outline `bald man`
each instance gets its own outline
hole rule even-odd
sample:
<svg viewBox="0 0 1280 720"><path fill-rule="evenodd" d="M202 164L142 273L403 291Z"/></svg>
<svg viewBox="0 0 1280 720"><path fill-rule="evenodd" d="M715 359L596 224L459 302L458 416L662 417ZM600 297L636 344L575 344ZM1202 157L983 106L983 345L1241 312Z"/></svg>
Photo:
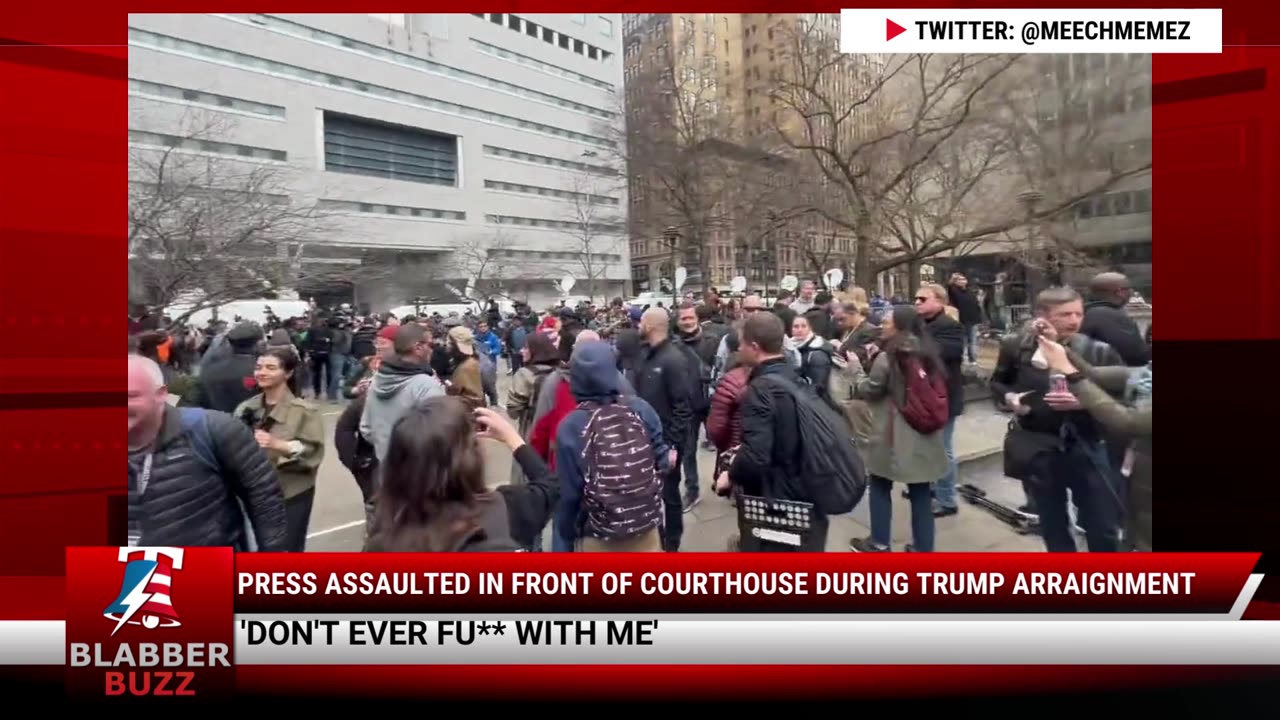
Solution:
<svg viewBox="0 0 1280 720"><path fill-rule="evenodd" d="M1147 344L1135 321L1128 315L1125 309L1132 292L1130 281L1124 274L1116 272L1105 272L1095 276L1090 283L1090 302L1086 305L1084 319L1079 333L1106 343L1116 350L1127 366L1144 367L1150 360Z"/></svg>
<svg viewBox="0 0 1280 720"><path fill-rule="evenodd" d="M670 338L670 317L663 308L650 308L641 316L640 331L644 344L633 366L631 382L638 396L654 408L661 420L665 442L670 449L667 467L673 468L664 478L664 497L666 521L664 530L663 549L669 552L678 552L683 532L683 499L681 495L680 451L694 425L691 396L697 377L692 375L687 357Z"/></svg>
<svg viewBox="0 0 1280 720"><path fill-rule="evenodd" d="M168 394L160 367L148 358L130 354L128 361L128 457L129 461L128 538L129 546L229 546L247 550L250 542L244 518L247 514L260 551L285 551L285 517L283 495L274 468L246 425L223 412L193 408L173 408L166 403Z"/></svg>

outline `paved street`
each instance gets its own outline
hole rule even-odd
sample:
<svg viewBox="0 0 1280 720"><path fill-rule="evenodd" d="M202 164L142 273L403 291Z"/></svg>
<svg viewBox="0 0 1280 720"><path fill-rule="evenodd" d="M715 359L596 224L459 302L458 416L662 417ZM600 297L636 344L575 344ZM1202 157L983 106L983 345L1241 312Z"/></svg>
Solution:
<svg viewBox="0 0 1280 720"><path fill-rule="evenodd" d="M363 540L363 512L359 490L330 445L319 476L308 544L308 551L359 551ZM971 402L956 431L956 451L961 464L960 483L973 483L988 490L994 497L1016 504L1021 500L1018 484L1002 476L999 452L1008 418L996 412L988 402ZM1039 551L1044 548L1038 536L1021 536L983 510L962 503L960 514L937 521L937 546L940 551ZM682 551L723 551L729 537L737 532L736 511L728 501L704 492L703 501L684 517L686 524ZM827 551L847 552L849 539L869 535L869 504L864 500L852 514L832 519ZM484 440L486 474L491 487L509 482L511 456L503 446ZM910 514L906 501L894 492L893 541L896 550L910 540ZM700 481L705 487L713 467L713 453L699 451ZM328 437L332 438L333 427L341 410L337 405L323 405ZM500 397L505 397L507 377L500 378Z"/></svg>

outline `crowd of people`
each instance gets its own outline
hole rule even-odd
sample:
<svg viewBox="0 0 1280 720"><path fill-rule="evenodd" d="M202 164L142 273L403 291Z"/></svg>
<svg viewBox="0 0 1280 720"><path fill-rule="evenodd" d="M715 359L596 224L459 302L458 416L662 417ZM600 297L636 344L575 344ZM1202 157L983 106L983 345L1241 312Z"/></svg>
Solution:
<svg viewBox="0 0 1280 720"><path fill-rule="evenodd" d="M854 552L889 552L894 485L910 500L912 552L940 550L935 521L958 513L954 433L965 404L966 366L976 365L982 310L961 274L944 285L922 284L910 302L888 303L855 287L834 295L809 281L769 303L757 294L726 299L710 289L699 300L687 294L675 307L629 307L619 298L605 306L558 307L539 313L523 304L505 318L494 304L481 314L358 317L345 306L268 324L213 324L202 331L131 318L129 370L129 542L153 545L230 545L245 550L303 552L319 469L329 442L361 490L365 506L367 551L679 551L685 516L708 491L732 498L740 510L756 498L803 507L804 523L794 542L727 537L728 550L821 551L828 547L829 517L850 511L866 490L871 534L848 539ZM1027 500L1020 512L1037 517L1048 551L1074 551L1077 525L1091 551L1150 550L1151 346L1123 310L1129 291L1125 276L1107 272L1094 279L1088 304L1070 288L1050 288L1036 298L1033 321L1002 339L989 388L1011 418L1004 449L1005 473L1023 482ZM483 439L504 444L513 456L510 482L495 489L485 483ZM326 402L342 404L333 438L327 438L319 407ZM716 453L711 478L699 475L699 447ZM498 397L498 372L509 374L506 397Z"/></svg>

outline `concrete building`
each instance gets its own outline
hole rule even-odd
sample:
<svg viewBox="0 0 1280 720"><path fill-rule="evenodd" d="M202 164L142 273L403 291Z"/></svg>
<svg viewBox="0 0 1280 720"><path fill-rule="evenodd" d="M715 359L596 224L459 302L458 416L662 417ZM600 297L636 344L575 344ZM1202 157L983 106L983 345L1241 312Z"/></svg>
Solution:
<svg viewBox="0 0 1280 720"><path fill-rule="evenodd" d="M789 151L777 138L778 125L788 120L771 91L789 76L799 36L838 39L838 14L716 14L626 14L623 21L628 132L656 146L653 152L634 152L629 168L632 281L637 289L661 289L680 264L708 275L700 282L726 288L734 276L746 276L751 287L775 286L784 275L821 276L816 264L845 265L853 244L847 234L812 216L784 222L769 221L769 196L778 190L775 181L785 183ZM633 141L633 150L646 143Z"/></svg>
<svg viewBox="0 0 1280 720"><path fill-rule="evenodd" d="M475 298L496 293L541 304L558 296L555 282L569 274L577 279L572 294L622 295L629 266L625 227L628 188L612 163L620 138L623 73L621 16L616 14L322 14L130 15L130 148L165 149L278 172L292 204L313 203L324 216L325 232L276 248L277 259L350 268L349 292L359 304L380 309L472 284ZM183 135L193 116L218 118L219 136L195 139ZM299 287L301 294L328 294L333 288ZM371 269L394 266L393 276Z"/></svg>
<svg viewBox="0 0 1280 720"><path fill-rule="evenodd" d="M1020 67L1042 152L1048 157L1041 187L1031 187L1026 180L1013 180L1006 191L1011 198L1025 193L1032 209L1057 197L1070 197L1117 169L1138 168L1151 161L1151 58L1149 54L1115 54L1111 55L1041 55L1028 58ZM939 265L964 272L990 289L999 285L1007 305L1028 303L1036 291L1057 281L1084 289L1093 273L1116 269L1129 276L1135 290L1149 300L1152 292L1151 173L1147 171L1123 179L1104 191L1085 198L1061 216L1035 223L1018 234L1026 239L1016 244L987 243L960 257L940 260ZM1055 253L1054 246L1067 250Z"/></svg>

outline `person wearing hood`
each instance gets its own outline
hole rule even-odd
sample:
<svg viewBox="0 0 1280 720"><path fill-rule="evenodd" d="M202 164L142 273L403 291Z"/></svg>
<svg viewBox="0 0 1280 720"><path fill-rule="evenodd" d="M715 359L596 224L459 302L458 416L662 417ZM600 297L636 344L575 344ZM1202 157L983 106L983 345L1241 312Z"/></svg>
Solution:
<svg viewBox="0 0 1280 720"><path fill-rule="evenodd" d="M391 354L382 359L367 392L364 409L359 424L360 434L372 445L379 461L385 458L392 429L398 420L411 410L422 406L428 399L446 394L445 388L435 376L429 364L432 350L430 333L416 323L397 327Z"/></svg>
<svg viewBox="0 0 1280 720"><path fill-rule="evenodd" d="M554 551L571 552L580 539L584 551L611 552L658 552L662 551L661 522L662 516L660 491L655 487L655 500L660 507L655 516L659 524L624 540L608 540L582 534L591 525L582 523L585 484L589 470L584 459L586 449L588 424L595 413L590 409L579 407L565 417L556 431L556 471L560 479L560 496L555 515ZM570 362L569 389L577 403L590 403L600 406L622 404L639 418L644 427L656 473L668 473L671 447L667 446L660 417L650 404L633 395L623 395L614 350L606 343L595 339L578 343ZM606 442L608 435L600 432L594 440Z"/></svg>
<svg viewBox="0 0 1280 720"><path fill-rule="evenodd" d="M448 393L462 398L473 409L485 406L486 396L480 362L476 356L476 349L472 330L460 325L450 329L447 336L446 351L449 359L450 369L448 385Z"/></svg>
<svg viewBox="0 0 1280 720"><path fill-rule="evenodd" d="M186 403L193 406L232 414L240 404L254 396L258 391L254 377L258 349L263 337L262 329L253 323L246 322L237 325L226 334L226 345L231 351L224 355L214 355L212 349L206 357L200 374Z"/></svg>

